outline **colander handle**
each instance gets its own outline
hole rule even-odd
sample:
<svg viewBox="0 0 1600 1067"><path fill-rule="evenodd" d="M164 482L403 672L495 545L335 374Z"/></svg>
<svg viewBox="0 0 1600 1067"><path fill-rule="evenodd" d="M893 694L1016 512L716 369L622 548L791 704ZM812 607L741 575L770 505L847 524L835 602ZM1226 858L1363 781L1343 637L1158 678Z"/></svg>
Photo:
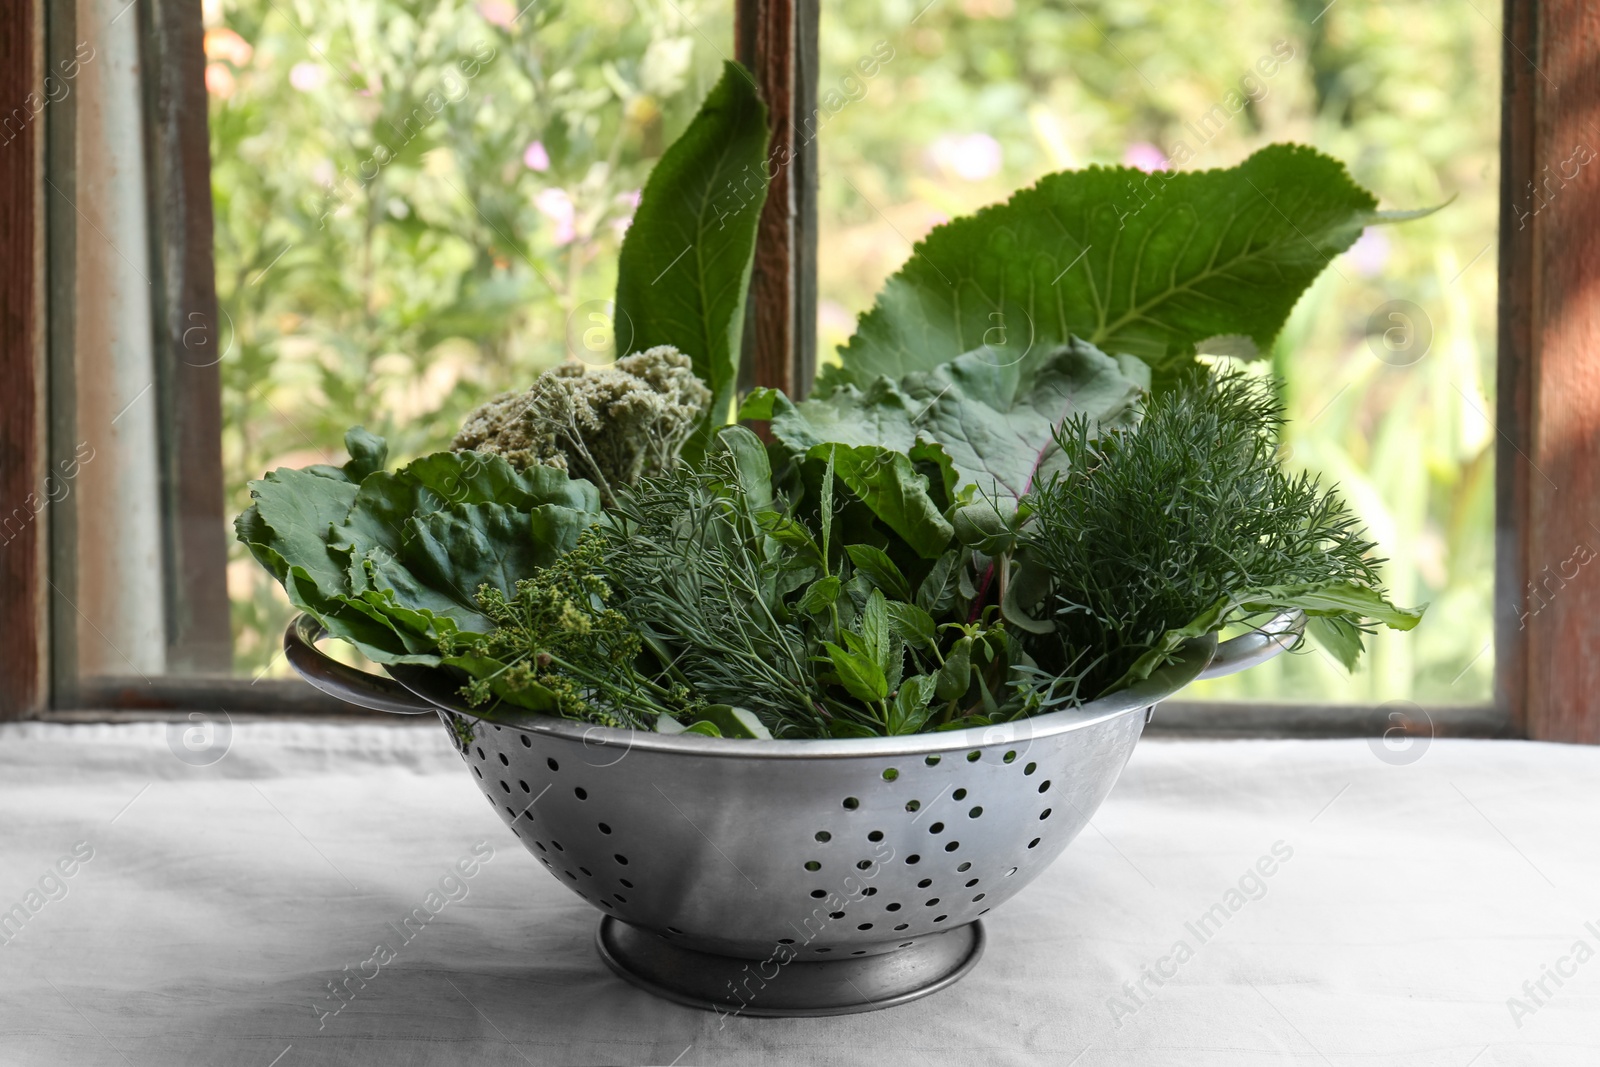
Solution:
<svg viewBox="0 0 1600 1067"><path fill-rule="evenodd" d="M393 680L361 671L328 657L314 643L327 633L317 620L306 614L301 614L291 621L284 634L284 652L291 666L308 682L321 691L349 703L372 710L405 715L433 713L439 710Z"/></svg>
<svg viewBox="0 0 1600 1067"><path fill-rule="evenodd" d="M1230 675L1266 662L1294 645L1300 638L1306 623L1305 615L1296 609L1280 613L1252 632L1221 642L1211 662L1197 678L1203 680Z"/></svg>

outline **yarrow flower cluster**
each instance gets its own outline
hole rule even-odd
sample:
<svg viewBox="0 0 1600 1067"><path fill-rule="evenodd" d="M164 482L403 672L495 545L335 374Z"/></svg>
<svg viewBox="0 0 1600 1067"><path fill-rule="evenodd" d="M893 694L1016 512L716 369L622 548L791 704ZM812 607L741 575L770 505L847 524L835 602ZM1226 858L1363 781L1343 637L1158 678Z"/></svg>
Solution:
<svg viewBox="0 0 1600 1067"><path fill-rule="evenodd" d="M672 346L660 346L617 360L612 366L594 371L572 362L543 373L528 392L497 395L469 415L451 448L499 454L519 470L542 463L593 481L609 507L618 488L637 485L641 477L665 473L677 466L681 450L708 409L713 395L693 373L691 359Z"/></svg>

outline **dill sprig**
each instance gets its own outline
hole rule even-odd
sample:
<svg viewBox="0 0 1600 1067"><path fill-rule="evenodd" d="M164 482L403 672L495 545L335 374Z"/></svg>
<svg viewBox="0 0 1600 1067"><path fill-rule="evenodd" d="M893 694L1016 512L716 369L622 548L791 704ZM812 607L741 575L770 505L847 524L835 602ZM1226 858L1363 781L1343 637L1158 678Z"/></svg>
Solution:
<svg viewBox="0 0 1600 1067"><path fill-rule="evenodd" d="M1281 469L1276 458L1284 405L1264 386L1240 374L1195 372L1148 404L1137 426L1095 432L1086 419L1071 420L1055 434L1068 468L1027 498L1020 550L1050 576L1046 608L1055 632L1029 640L1029 649L1054 692L1072 692L1072 704L1093 698L1118 679L1168 632L1189 624L1226 596L1259 589L1344 580L1374 590L1381 588L1373 546L1339 494L1306 474L1292 476ZM1343 621L1361 629L1358 617Z"/></svg>
<svg viewBox="0 0 1600 1067"><path fill-rule="evenodd" d="M814 698L806 637L793 621L783 597L795 587L787 578L799 575L798 561L767 535L758 516L772 504L749 499L731 453L714 451L697 471L681 469L621 493L600 536L605 538L604 568L614 586L625 593L619 605L661 660L668 677L684 682L703 701L747 707L773 726L775 732L826 736L826 721Z"/></svg>

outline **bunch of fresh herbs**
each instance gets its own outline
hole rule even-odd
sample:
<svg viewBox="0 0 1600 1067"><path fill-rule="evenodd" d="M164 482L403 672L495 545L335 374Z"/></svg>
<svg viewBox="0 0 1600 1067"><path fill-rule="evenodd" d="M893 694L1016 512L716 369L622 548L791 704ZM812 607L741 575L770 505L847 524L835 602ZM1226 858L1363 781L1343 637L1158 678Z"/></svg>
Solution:
<svg viewBox="0 0 1600 1067"><path fill-rule="evenodd" d="M379 663L423 664L453 673L464 701L490 719L549 713L604 725L751 738L880 736L991 723L1090 701L1150 675L1193 639L1285 609L1305 613L1310 636L1351 667L1374 623L1408 630L1420 616L1385 599L1373 549L1335 492L1280 470L1275 447L1283 410L1266 387L1237 374L1202 370L1202 351L1250 355L1268 346L1306 285L1368 225L1392 220L1337 162L1303 147L1270 146L1233 169L1150 177L1121 167L1053 174L1007 202L935 229L888 284L812 400L755 389L740 414L765 424L773 442L728 426L766 168L765 109L731 64L694 121L655 168L621 252L616 307L641 356L618 362L626 370L672 353L670 389L620 381L615 412L602 382L569 369L479 415L458 446L387 472L385 443L357 428L347 438L349 464L276 471L255 484L237 533L301 608ZM1142 207L1131 215L1110 206L1136 180ZM587 416L565 401L588 387Z"/></svg>

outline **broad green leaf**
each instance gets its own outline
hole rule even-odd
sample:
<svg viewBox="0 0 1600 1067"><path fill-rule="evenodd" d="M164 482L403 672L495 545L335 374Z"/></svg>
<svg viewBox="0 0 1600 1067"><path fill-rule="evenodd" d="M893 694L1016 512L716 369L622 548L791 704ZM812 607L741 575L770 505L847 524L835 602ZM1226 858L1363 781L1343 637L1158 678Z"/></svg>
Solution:
<svg viewBox="0 0 1600 1067"><path fill-rule="evenodd" d="M901 384L906 393L926 408L918 423L921 439L939 444L949 456L957 477L957 487L975 486L980 495L1019 498L1037 484L1042 484L1058 466L1054 432L1069 418L1082 415L1099 425L1125 422L1141 392L1138 384L1123 375L1116 360L1076 338L1063 345L1043 350L1008 365L996 365L987 351L968 353L930 371L907 376Z"/></svg>
<svg viewBox="0 0 1600 1067"><path fill-rule="evenodd" d="M1320 617L1334 624L1331 628L1335 651L1347 669L1353 669L1361 649L1357 621L1368 620L1402 631L1413 629L1422 618L1426 606L1414 609L1400 608L1388 602L1379 591L1343 579L1331 582L1250 590L1219 599L1216 603L1184 627L1165 632L1153 648L1142 655L1105 693L1114 692L1145 678L1169 659L1185 640L1221 630L1232 621L1274 611L1300 610L1313 620ZM1355 631L1353 650L1350 631Z"/></svg>
<svg viewBox="0 0 1600 1067"><path fill-rule="evenodd" d="M866 601L859 622L859 630L862 640L863 647L860 651L874 660L886 677L892 671L889 619L884 594L880 589L874 588Z"/></svg>
<svg viewBox="0 0 1600 1067"><path fill-rule="evenodd" d="M769 416L773 435L794 452L815 454L830 444L906 453L940 467L946 497L972 486L980 495L1017 498L1048 476L1059 453L1052 435L1069 417L1084 416L1099 425L1125 422L1141 392L1141 382L1125 374L1121 362L1074 338L1065 345L1040 346L1018 360L998 365L986 349L967 353L928 371L911 374L897 383L881 377L864 391L849 383L822 397L795 404L772 390L751 399L741 413L748 417Z"/></svg>
<svg viewBox="0 0 1600 1067"><path fill-rule="evenodd" d="M916 605L929 614L936 616L943 615L955 601L960 568L960 552L952 549L937 559L917 590Z"/></svg>
<svg viewBox="0 0 1600 1067"><path fill-rule="evenodd" d="M717 435L718 442L732 457L743 493L751 509L759 512L770 508L774 500L771 465L764 443L746 427L734 425L723 428Z"/></svg>
<svg viewBox="0 0 1600 1067"><path fill-rule="evenodd" d="M937 633L934 620L926 611L914 604L898 601L888 601L887 608L892 632L907 644L924 651L932 651L937 642Z"/></svg>
<svg viewBox="0 0 1600 1067"><path fill-rule="evenodd" d="M1354 671L1364 647L1362 631L1347 619L1336 616L1310 616L1307 620L1306 633L1324 649L1334 655L1347 671Z"/></svg>
<svg viewBox="0 0 1600 1067"><path fill-rule="evenodd" d="M727 737L771 740L772 736L767 727L751 712L746 709L724 704L713 704L706 707L702 713L702 721L710 722L718 728L720 736Z"/></svg>
<svg viewBox="0 0 1600 1067"><path fill-rule="evenodd" d="M965 636L956 641L937 674L936 694L940 700L948 701L958 699L964 695L970 684L973 638Z"/></svg>
<svg viewBox="0 0 1600 1067"><path fill-rule="evenodd" d="M927 478L916 469L906 454L874 446L851 448L823 444L812 451L813 457L829 456L839 477L859 499L866 503L879 518L921 556L932 559L948 547L953 531L931 497Z"/></svg>
<svg viewBox="0 0 1600 1067"><path fill-rule="evenodd" d="M700 720L689 726L682 731L683 734L692 734L711 737L722 737L721 732L714 722L706 720Z"/></svg>
<svg viewBox="0 0 1600 1067"><path fill-rule="evenodd" d="M804 614L817 614L825 610L836 601L841 589L841 580L836 576L827 576L814 581L796 604L796 610Z"/></svg>
<svg viewBox="0 0 1600 1067"><path fill-rule="evenodd" d="M900 735L916 733L925 725L931 711L929 704L934 695L936 680L933 676L921 675L906 679L901 685L891 706L888 727L889 735Z"/></svg>
<svg viewBox="0 0 1600 1067"><path fill-rule="evenodd" d="M350 481L359 483L368 475L385 469L388 453L388 447L385 439L372 433L360 425L347 431L344 440L350 459L343 467L343 472Z"/></svg>
<svg viewBox="0 0 1600 1067"><path fill-rule="evenodd" d="M993 365L1015 363L1027 352L1081 337L1105 351L1138 356L1164 378L1190 360L1200 341L1235 334L1265 352L1301 293L1334 257L1351 246L1365 226L1400 217L1377 212L1375 198L1353 182L1342 164L1307 147L1272 144L1233 169L1149 174L1127 167L1097 167L1049 175L1005 202L940 226L916 246L906 266L889 280L841 356L841 366L825 371L824 386L849 381L864 389L881 375L897 381L981 348Z"/></svg>
<svg viewBox="0 0 1600 1067"><path fill-rule="evenodd" d="M824 648L840 682L851 695L863 701L875 703L884 699L887 693L887 681L883 671L876 661L863 654L826 642Z"/></svg>
<svg viewBox="0 0 1600 1067"><path fill-rule="evenodd" d="M900 601L908 600L911 594L908 583L903 574L884 551L871 545L857 544L846 546L846 551L859 572L863 574L888 597Z"/></svg>
<svg viewBox="0 0 1600 1067"><path fill-rule="evenodd" d="M654 165L620 251L615 306L616 334L635 351L670 344L692 358L694 372L713 390L713 401L705 423L684 454L691 461L703 453L712 429L726 423L737 378L744 322L744 309L754 252L756 227L768 185L766 158L769 134L766 114L749 73L731 61L687 128Z"/></svg>

